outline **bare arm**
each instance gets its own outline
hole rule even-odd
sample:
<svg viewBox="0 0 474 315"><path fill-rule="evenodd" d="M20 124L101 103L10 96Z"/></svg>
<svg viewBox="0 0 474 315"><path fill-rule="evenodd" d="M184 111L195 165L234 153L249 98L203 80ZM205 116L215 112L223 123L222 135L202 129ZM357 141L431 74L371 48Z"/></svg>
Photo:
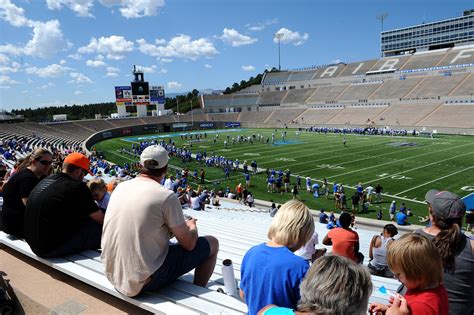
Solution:
<svg viewBox="0 0 474 315"><path fill-rule="evenodd" d="M376 235L374 236L373 237L370 244L369 251L369 258L372 259L373 259L373 249L376 239L377 236Z"/></svg>
<svg viewBox="0 0 474 315"><path fill-rule="evenodd" d="M104 220L104 213L102 211L98 210L97 211L90 214L89 217L93 220L102 225Z"/></svg>
<svg viewBox="0 0 474 315"><path fill-rule="evenodd" d="M25 206L26 206L28 199L28 197L24 197L23 199L22 197L22 201Z"/></svg>
<svg viewBox="0 0 474 315"><path fill-rule="evenodd" d="M239 289L239 294L241 299L245 301L245 294L243 290L241 289Z"/></svg>
<svg viewBox="0 0 474 315"><path fill-rule="evenodd" d="M323 240L322 243L325 245L332 245L332 241L330 237L327 235L326 235Z"/></svg>
<svg viewBox="0 0 474 315"><path fill-rule="evenodd" d="M190 219L186 219L184 223L176 227L171 228L172 233L176 238L181 246L185 249L189 251L193 250L197 242L198 238L198 234L196 224L196 219L192 218Z"/></svg>

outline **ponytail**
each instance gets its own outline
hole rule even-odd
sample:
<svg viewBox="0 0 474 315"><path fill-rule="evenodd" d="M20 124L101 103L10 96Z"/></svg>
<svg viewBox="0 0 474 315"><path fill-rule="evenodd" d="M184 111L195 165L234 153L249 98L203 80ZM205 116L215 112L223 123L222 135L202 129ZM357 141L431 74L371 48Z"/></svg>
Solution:
<svg viewBox="0 0 474 315"><path fill-rule="evenodd" d="M450 220L436 220L436 224L441 230L434 239L433 241L439 252L442 260L443 266L445 270L453 270L455 267L455 256L461 248L462 236L459 224Z"/></svg>

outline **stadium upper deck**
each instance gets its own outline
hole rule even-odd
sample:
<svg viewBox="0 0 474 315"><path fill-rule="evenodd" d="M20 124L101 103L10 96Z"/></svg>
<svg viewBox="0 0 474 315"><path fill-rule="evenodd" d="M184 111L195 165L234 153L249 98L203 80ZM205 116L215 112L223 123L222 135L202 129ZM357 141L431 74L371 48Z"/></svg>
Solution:
<svg viewBox="0 0 474 315"><path fill-rule="evenodd" d="M214 113L268 110L275 106L303 106L307 108L340 105L344 107L358 105L370 106L408 104L421 100L425 103L458 103L473 104L472 87L474 83L474 45L407 55L397 56L351 63L347 64L342 63L311 69L295 71L270 72L266 73L259 88L255 87L242 93L237 93L230 95L206 95L202 97L203 108L210 113Z"/></svg>

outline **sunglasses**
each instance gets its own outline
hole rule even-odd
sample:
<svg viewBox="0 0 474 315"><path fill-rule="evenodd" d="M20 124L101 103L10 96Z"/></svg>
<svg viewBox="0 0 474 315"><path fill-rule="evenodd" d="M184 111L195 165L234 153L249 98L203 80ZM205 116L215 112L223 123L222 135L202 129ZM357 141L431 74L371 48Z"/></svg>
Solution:
<svg viewBox="0 0 474 315"><path fill-rule="evenodd" d="M38 160L38 161L41 165L48 166L52 164L52 161L44 160Z"/></svg>

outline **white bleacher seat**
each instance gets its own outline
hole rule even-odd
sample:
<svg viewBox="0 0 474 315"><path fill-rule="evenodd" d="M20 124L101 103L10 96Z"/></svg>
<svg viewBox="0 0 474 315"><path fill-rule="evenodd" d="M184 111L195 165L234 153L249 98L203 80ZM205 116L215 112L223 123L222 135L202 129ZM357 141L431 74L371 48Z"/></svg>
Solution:
<svg viewBox="0 0 474 315"><path fill-rule="evenodd" d="M267 212L259 210L221 199L221 207L206 206L206 211L196 211L185 209L184 212L197 218L198 231L200 235L213 235L220 241L220 247L216 267L207 288L198 287L192 284L193 272L188 273L167 287L156 292L143 294L135 298L129 298L117 292L103 274L103 266L100 260L100 252L90 250L63 258L51 259L43 259L36 256L24 241L12 238L0 231L0 243L12 248L21 253L69 275L105 292L151 312L181 314L207 313L238 314L246 313L247 307L240 299L215 292L219 288L223 288L222 263L224 259L232 259L236 279L240 282L240 272L243 256L253 246L267 241L267 231L272 219ZM395 292L399 284L398 280L371 276L374 288L369 302L387 303L388 297L377 290L383 285L390 291ZM368 243L375 232L358 228L358 232L361 240L361 250L368 260ZM314 223L321 241L328 231L323 224Z"/></svg>

